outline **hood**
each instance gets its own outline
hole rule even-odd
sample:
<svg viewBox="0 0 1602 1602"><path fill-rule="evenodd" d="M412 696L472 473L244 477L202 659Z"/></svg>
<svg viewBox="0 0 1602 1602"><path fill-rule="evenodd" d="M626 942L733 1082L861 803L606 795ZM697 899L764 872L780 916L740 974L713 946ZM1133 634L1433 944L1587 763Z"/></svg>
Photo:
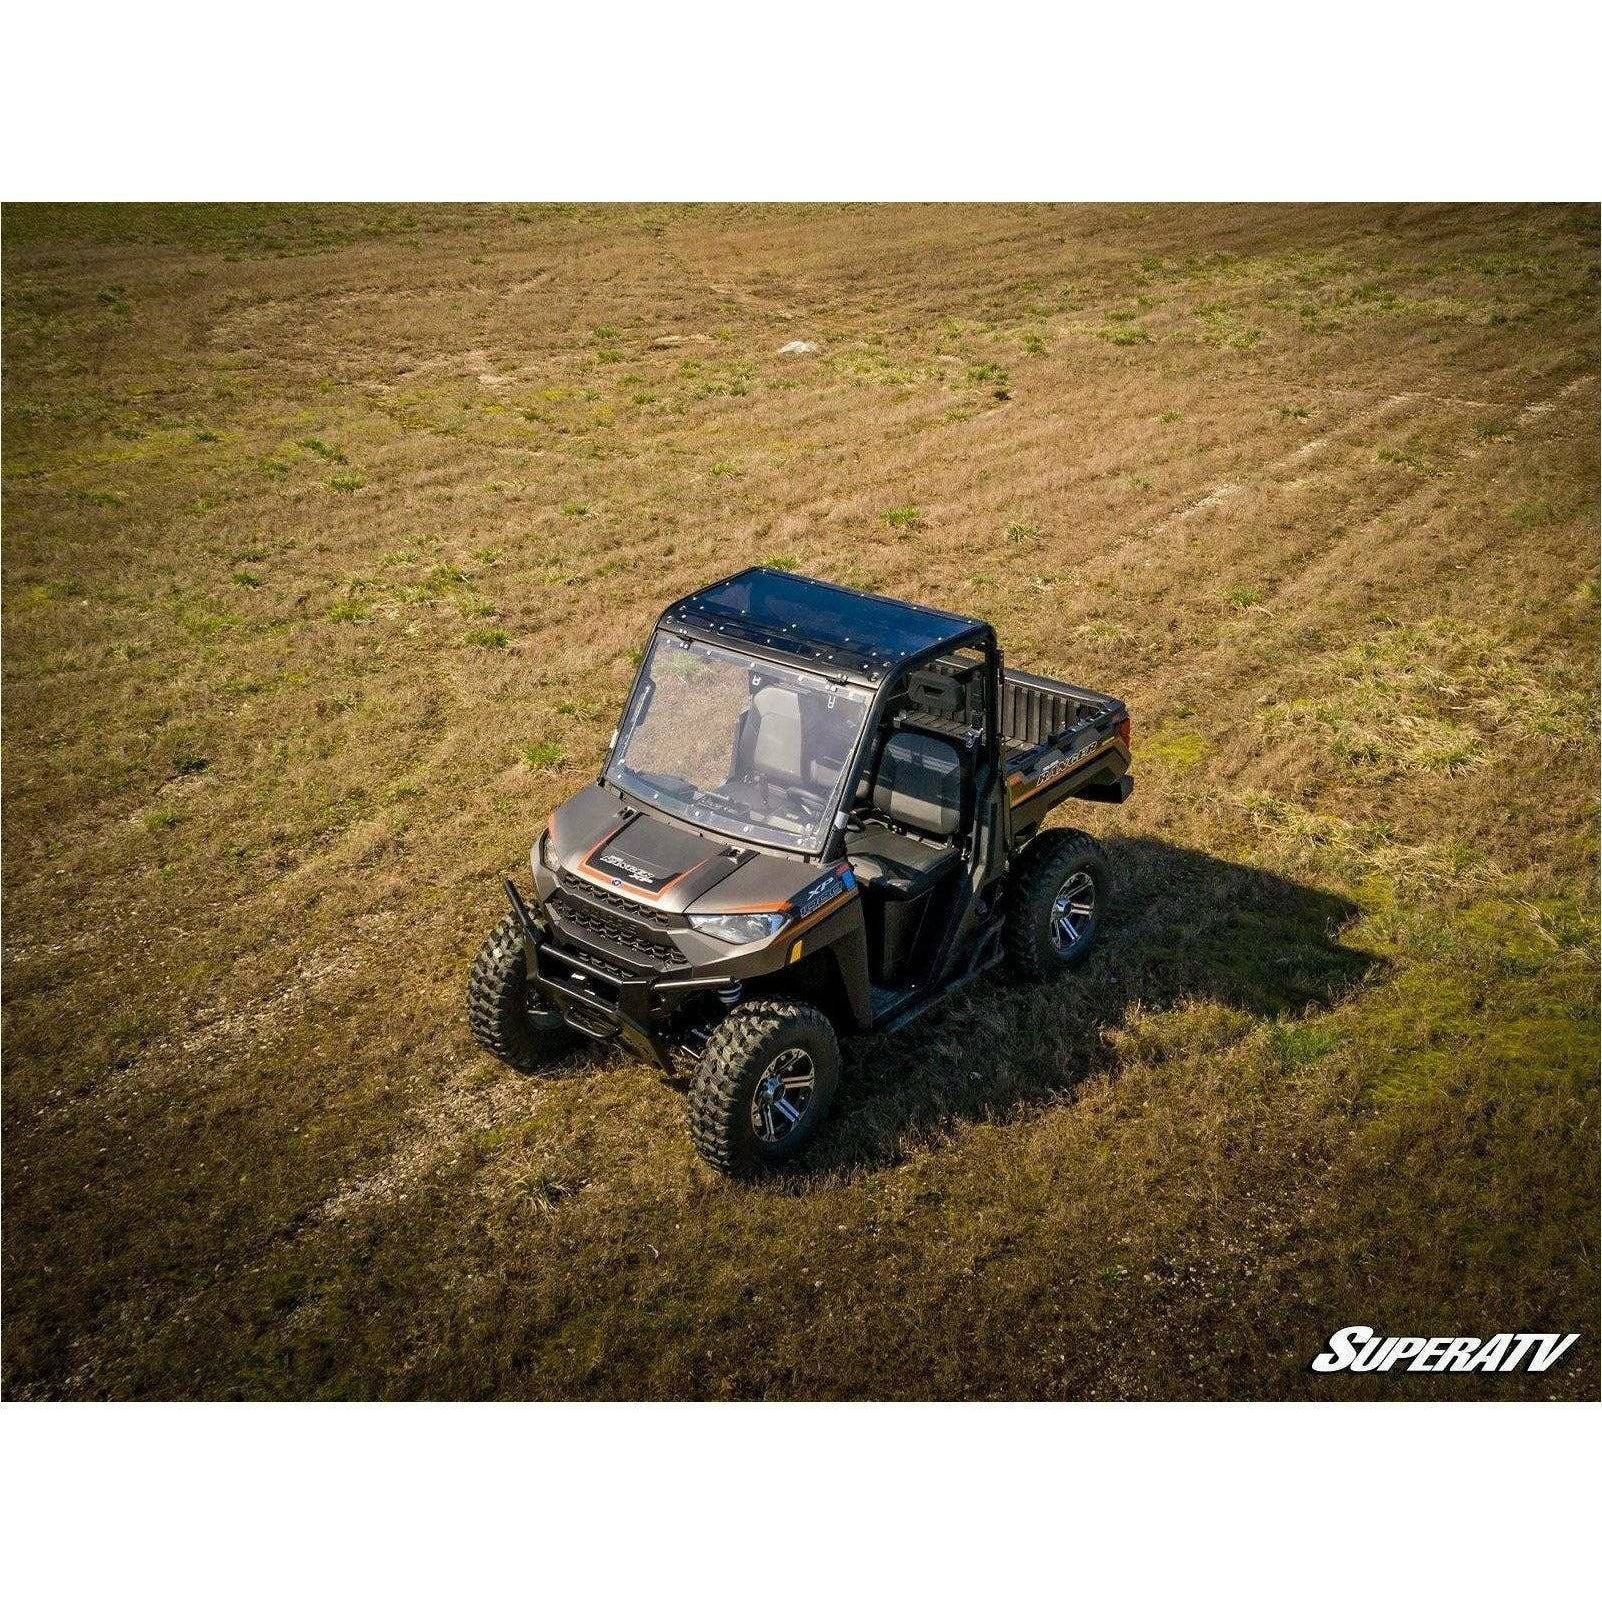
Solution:
<svg viewBox="0 0 1602 1602"><path fill-rule="evenodd" d="M613 893L669 913L681 913L714 891L703 911L779 902L809 886L822 872L816 864L764 852L699 832L621 803L615 794L596 786L573 797L551 816L551 841L563 869Z"/></svg>

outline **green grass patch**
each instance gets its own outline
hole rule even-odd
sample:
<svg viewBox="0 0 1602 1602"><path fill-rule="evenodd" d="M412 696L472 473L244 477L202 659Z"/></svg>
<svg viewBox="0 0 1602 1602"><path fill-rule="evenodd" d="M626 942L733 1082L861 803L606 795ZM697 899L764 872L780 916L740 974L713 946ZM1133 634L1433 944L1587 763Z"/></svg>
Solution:
<svg viewBox="0 0 1602 1602"><path fill-rule="evenodd" d="M1276 1058L1282 1066L1290 1068L1307 1066L1320 1060L1336 1050L1341 1043L1341 1032L1333 1024L1309 1023L1275 1024L1270 1031L1270 1044Z"/></svg>
<svg viewBox="0 0 1602 1602"><path fill-rule="evenodd" d="M230 611L214 612L191 607L181 607L178 613L178 621L185 631L197 637L206 638L237 627L244 621L241 615Z"/></svg>
<svg viewBox="0 0 1602 1602"><path fill-rule="evenodd" d="M1427 772L1454 774L1495 759L1500 747L1494 736L1505 730L1539 736L1572 749L1595 740L1591 686L1559 662L1522 659L1492 631L1452 618L1432 618L1420 623L1388 627L1344 650L1315 659L1304 667L1305 693L1257 708L1256 716L1271 733L1309 735L1341 761L1380 773Z"/></svg>
<svg viewBox="0 0 1602 1602"><path fill-rule="evenodd" d="M558 742L553 740L529 741L520 749L520 760L528 770L540 772L552 770L561 764L565 756L564 747Z"/></svg>
<svg viewBox="0 0 1602 1602"><path fill-rule="evenodd" d="M307 437L296 442L301 449L331 463L338 464L345 464L348 458L342 451L330 446L318 437Z"/></svg>
<svg viewBox="0 0 1602 1602"><path fill-rule="evenodd" d="M1210 749L1210 742L1200 734L1189 730L1160 728L1139 741L1139 756L1162 764L1178 771L1184 771L1196 765Z"/></svg>

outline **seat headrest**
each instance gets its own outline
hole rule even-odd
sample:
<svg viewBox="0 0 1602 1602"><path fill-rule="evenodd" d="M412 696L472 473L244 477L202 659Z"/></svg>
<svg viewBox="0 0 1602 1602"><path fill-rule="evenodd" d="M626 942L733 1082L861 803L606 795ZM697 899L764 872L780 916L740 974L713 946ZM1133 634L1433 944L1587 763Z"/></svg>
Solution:
<svg viewBox="0 0 1602 1602"><path fill-rule="evenodd" d="M955 834L961 825L963 793L963 758L956 748L945 741L917 732L902 730L885 743L872 796L875 808L898 823L924 834L945 838Z"/></svg>

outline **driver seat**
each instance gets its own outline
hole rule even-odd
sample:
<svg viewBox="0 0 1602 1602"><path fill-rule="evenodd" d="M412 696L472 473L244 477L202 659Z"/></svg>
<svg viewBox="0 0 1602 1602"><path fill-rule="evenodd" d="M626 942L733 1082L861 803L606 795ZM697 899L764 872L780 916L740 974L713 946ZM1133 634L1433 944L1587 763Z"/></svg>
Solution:
<svg viewBox="0 0 1602 1602"><path fill-rule="evenodd" d="M803 769L803 727L800 700L795 691L770 684L756 691L738 723L731 774L731 791L760 799L767 785L792 786L801 784Z"/></svg>
<svg viewBox="0 0 1602 1602"><path fill-rule="evenodd" d="M741 718L735 744L734 761L727 792L755 810L766 810L775 803L774 790L805 789L803 718L800 697L794 690L770 684L756 691Z"/></svg>
<svg viewBox="0 0 1602 1602"><path fill-rule="evenodd" d="M770 684L756 691L752 699L742 742L749 745L741 765L746 772L784 784L799 784L802 779L802 717L799 697L795 691Z"/></svg>
<svg viewBox="0 0 1602 1602"><path fill-rule="evenodd" d="M798 691L770 684L756 691L743 718L736 744L735 772L737 780L765 782L799 788L821 797L832 790L849 755L848 742L842 743L836 730L831 730L811 700L804 701Z"/></svg>

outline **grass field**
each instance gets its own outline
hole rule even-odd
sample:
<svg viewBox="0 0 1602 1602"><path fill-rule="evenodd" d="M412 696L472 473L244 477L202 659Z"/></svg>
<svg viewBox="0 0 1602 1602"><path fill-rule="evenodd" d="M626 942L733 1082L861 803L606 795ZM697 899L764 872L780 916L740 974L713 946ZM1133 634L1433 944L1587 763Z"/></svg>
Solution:
<svg viewBox="0 0 1602 1602"><path fill-rule="evenodd" d="M4 1388L23 1397L1594 1397L1598 1380L1598 213L1594 207L580 208L6 207L4 219ZM473 1049L461 1011L466 966L551 805L593 776L652 617L676 594L757 559L990 617L1013 663L1118 693L1133 707L1138 793L1127 807L1065 809L1107 841L1122 899L1099 953L1074 981L1042 992L987 984L863 1056L816 1151L781 1182L738 1187L696 1165L679 1094L632 1060L596 1051L549 1079L521 1078ZM1402 1334L1583 1331L1569 1362L1539 1378L1314 1376L1306 1366L1332 1329L1355 1322Z"/></svg>

